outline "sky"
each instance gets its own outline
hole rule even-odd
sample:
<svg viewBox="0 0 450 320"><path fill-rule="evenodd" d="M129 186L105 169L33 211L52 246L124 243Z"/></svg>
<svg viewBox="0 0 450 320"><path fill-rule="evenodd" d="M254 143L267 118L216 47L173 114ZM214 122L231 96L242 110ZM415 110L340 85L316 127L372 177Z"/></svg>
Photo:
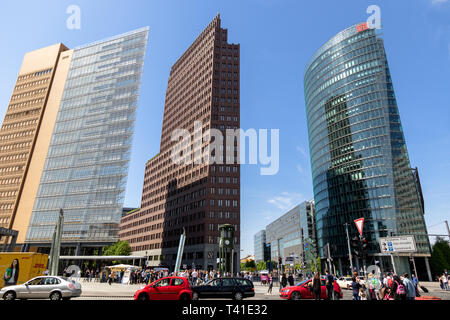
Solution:
<svg viewBox="0 0 450 320"><path fill-rule="evenodd" d="M419 169L425 201L425 219L430 233L447 234L444 221L450 218L450 0L382 1L352 1L244 0L136 1L56 1L16 1L2 1L0 13L0 36L2 43L0 54L0 119L4 117L24 54L33 50L60 42L71 48L146 26L150 27L149 38L142 82L124 206L140 207L145 163L159 151L165 92L170 68L214 17L220 12L223 28L228 28L228 42L240 43L241 107L241 129L279 129L280 151L280 166L277 175L260 175L259 165L243 165L241 171L241 257L253 253L253 237L255 233L299 203L313 198L303 84L304 69L308 60L319 47L340 31L358 22L365 22L370 15L365 11L369 5L379 5L385 46L411 163ZM81 13L80 29L68 29L66 23L70 15L66 11L70 5L78 5Z"/></svg>

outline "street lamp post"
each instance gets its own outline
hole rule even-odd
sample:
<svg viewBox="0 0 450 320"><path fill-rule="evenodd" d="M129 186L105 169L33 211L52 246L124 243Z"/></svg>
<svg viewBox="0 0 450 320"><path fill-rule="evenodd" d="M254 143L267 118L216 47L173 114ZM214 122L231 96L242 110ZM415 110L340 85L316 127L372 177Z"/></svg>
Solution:
<svg viewBox="0 0 450 320"><path fill-rule="evenodd" d="M344 223L346 230L347 241L348 247L349 261L350 263L351 273L353 272L353 268L352 257L350 243L349 235L348 230L348 223Z"/></svg>

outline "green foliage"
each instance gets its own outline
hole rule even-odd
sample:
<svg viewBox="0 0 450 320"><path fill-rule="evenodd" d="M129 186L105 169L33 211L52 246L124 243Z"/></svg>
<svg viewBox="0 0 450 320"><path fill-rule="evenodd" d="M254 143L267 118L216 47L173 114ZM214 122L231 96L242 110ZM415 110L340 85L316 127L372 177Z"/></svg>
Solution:
<svg viewBox="0 0 450 320"><path fill-rule="evenodd" d="M254 260L250 260L245 263L245 268L249 268L256 269L256 265Z"/></svg>
<svg viewBox="0 0 450 320"><path fill-rule="evenodd" d="M445 269L450 270L450 248L448 242L441 238L438 238L436 242L433 246L430 260L431 268L433 272L434 276L438 276L442 274Z"/></svg>
<svg viewBox="0 0 450 320"><path fill-rule="evenodd" d="M106 256L129 256L131 253L131 249L127 241L118 241L111 246L107 246L103 247L103 255Z"/></svg>
<svg viewBox="0 0 450 320"><path fill-rule="evenodd" d="M262 261L260 261L256 266L256 268L258 271L265 270L266 268L266 262Z"/></svg>

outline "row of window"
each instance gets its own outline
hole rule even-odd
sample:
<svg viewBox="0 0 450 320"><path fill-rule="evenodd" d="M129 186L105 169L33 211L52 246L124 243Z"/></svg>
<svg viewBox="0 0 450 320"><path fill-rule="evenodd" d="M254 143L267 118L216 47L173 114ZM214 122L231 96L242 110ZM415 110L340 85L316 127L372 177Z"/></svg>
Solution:
<svg viewBox="0 0 450 320"><path fill-rule="evenodd" d="M46 83L48 82L50 78L47 78L43 79L26 83L25 84L17 85L16 86L14 89L15 90L20 90L26 88L35 86Z"/></svg>

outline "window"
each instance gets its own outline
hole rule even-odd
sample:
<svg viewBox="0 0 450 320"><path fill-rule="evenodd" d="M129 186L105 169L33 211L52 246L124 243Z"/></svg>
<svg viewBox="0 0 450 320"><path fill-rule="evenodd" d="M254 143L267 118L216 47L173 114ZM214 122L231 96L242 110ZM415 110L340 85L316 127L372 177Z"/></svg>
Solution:
<svg viewBox="0 0 450 320"><path fill-rule="evenodd" d="M154 286L157 287L162 287L169 286L170 284L170 278L165 278L167 279L163 279L157 282Z"/></svg>
<svg viewBox="0 0 450 320"><path fill-rule="evenodd" d="M170 285L174 286L178 286L182 285L184 281L181 279L177 278L173 278L172 280L172 284Z"/></svg>
<svg viewBox="0 0 450 320"><path fill-rule="evenodd" d="M233 279L229 278L225 278L223 279L222 280L222 286L234 286L235 284Z"/></svg>
<svg viewBox="0 0 450 320"><path fill-rule="evenodd" d="M221 285L221 279L215 279L213 280L212 280L208 283L206 284L209 286L216 286L216 287Z"/></svg>
<svg viewBox="0 0 450 320"><path fill-rule="evenodd" d="M45 278L44 278L40 277L42 278L37 278L28 282L29 285L41 285L45 283Z"/></svg>
<svg viewBox="0 0 450 320"><path fill-rule="evenodd" d="M56 285L60 283L60 282L57 278L53 278L54 277L50 278L45 278L45 285Z"/></svg>

